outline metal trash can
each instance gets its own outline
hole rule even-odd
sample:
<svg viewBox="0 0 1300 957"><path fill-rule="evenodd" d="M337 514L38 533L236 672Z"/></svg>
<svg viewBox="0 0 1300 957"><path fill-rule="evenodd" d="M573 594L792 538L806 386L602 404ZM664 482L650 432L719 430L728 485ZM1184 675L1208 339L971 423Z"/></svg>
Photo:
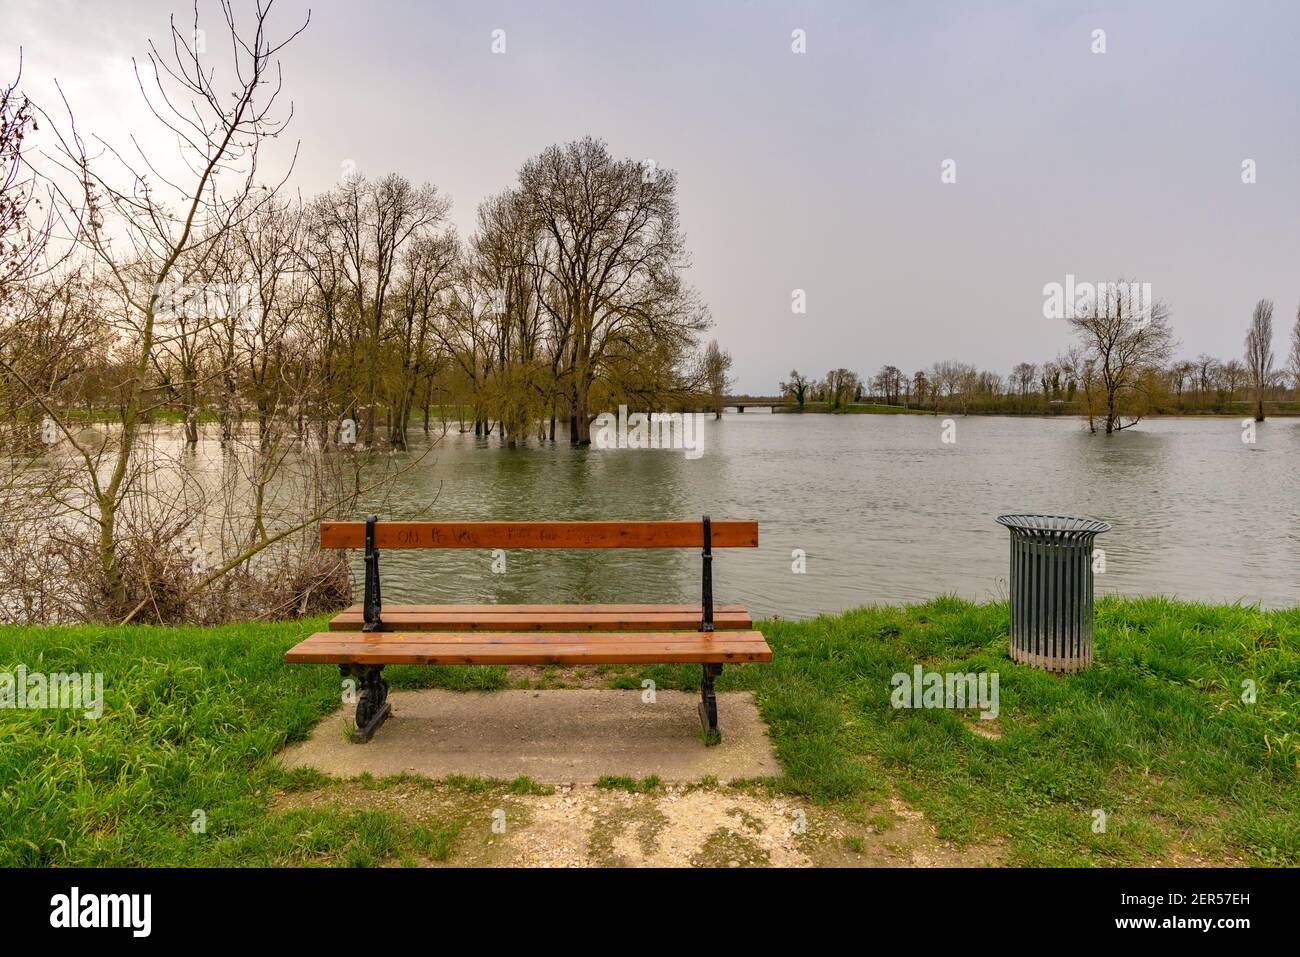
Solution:
<svg viewBox="0 0 1300 957"><path fill-rule="evenodd" d="M1094 582L1092 564L1094 536L1112 529L1108 523L1086 518L1032 514L1000 514L996 521L1010 530L1010 653L1013 660L1049 670L1074 672L1088 668L1092 664Z"/></svg>

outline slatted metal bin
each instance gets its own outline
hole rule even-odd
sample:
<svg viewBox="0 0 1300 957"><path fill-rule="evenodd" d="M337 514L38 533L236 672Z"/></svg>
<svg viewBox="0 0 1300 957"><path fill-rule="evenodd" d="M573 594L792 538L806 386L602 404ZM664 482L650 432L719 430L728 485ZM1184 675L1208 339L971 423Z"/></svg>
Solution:
<svg viewBox="0 0 1300 957"><path fill-rule="evenodd" d="M1076 672L1090 667L1093 655L1093 543L1097 535L1111 530L1109 523L1087 518L1034 514L1005 514L996 520L1010 530L1010 654L1014 660L1053 671Z"/></svg>

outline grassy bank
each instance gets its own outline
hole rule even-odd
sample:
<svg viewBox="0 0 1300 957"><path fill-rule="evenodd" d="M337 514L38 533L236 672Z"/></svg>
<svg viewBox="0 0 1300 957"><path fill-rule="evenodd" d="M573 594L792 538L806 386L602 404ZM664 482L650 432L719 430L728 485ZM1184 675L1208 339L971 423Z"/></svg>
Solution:
<svg viewBox="0 0 1300 957"><path fill-rule="evenodd" d="M873 816L895 796L926 815L947 842L996 844L1008 864L1130 864L1203 860L1257 864L1300 864L1300 609L1274 612L1149 600L1104 600L1098 607L1097 665L1087 673L1066 678L1015 666L1006 655L1006 606L941 599L919 606L875 608L803 622L762 623L776 656L773 664L726 669L719 689L752 688L771 730L785 775L758 785L871 828ZM368 864L457 859L467 819L484 803L535 790L533 782L448 781L439 786L452 794L432 821L414 828L392 809L281 800L299 791L354 787L278 768L272 756L338 705L338 676L331 668L282 665L282 652L318 621L211 628L107 627L0 628L0 671L103 672L106 713L97 721L64 711L0 710L0 865L141 865ZM929 670L999 673L1000 713L994 722L951 710L895 710L890 703L890 677L919 663ZM507 674L500 668L390 668L393 687L439 686L465 690L503 688ZM698 668L600 669L611 687L637 687L650 676L662 687L695 688ZM1242 682L1250 679L1259 691L1254 705L1242 702ZM194 833L195 811L203 811L207 833ZM1106 813L1105 833L1093 832L1098 808Z"/></svg>
<svg viewBox="0 0 1300 957"><path fill-rule="evenodd" d="M844 405L833 409L829 403L815 402L807 402L802 408L788 407L779 410L785 414L805 414L814 413L837 414L870 414L893 415L933 415L933 411L894 405L871 403L857 403Z"/></svg>
<svg viewBox="0 0 1300 957"><path fill-rule="evenodd" d="M776 411L786 414L814 413L839 414L927 415L937 416L970 415L1036 418L1085 417L1087 412L1082 403L1072 402L1045 408L1039 402L1028 406L1015 402L992 406L921 408L875 403L851 403L835 408L825 402L807 402L802 409L792 406L783 407ZM1206 409L1184 410L1173 407L1161 408L1145 413L1142 419L1175 418L1223 418L1238 419L1254 415L1254 405L1248 402L1233 402L1220 407ZM1300 416L1300 402L1266 402L1266 416L1285 418Z"/></svg>

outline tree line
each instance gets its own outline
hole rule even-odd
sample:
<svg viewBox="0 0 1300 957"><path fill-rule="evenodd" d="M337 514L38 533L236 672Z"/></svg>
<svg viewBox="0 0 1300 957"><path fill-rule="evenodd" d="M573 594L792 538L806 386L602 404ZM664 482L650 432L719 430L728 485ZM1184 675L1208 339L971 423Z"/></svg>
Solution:
<svg viewBox="0 0 1300 957"><path fill-rule="evenodd" d="M1161 301L1138 309L1125 292L1126 283L1121 279L1068 320L1077 339L1061 356L1041 362L1019 362L1005 375L958 361L940 361L909 374L894 365L885 364L871 377L840 367L818 379L793 370L779 388L800 410L819 408L842 412L854 405L881 404L925 411L1023 415L1065 414L1086 416L1090 430L1112 432L1131 427L1148 414L1252 414L1257 421L1265 420L1266 403L1287 411L1300 411L1300 307L1290 334L1289 350L1280 365L1273 350L1273 301L1261 298L1248 316L1242 357L1222 359L1203 353L1192 359L1176 359L1168 308Z"/></svg>
<svg viewBox="0 0 1300 957"><path fill-rule="evenodd" d="M614 157L602 141L586 138L547 148L521 165L517 183L479 205L475 232L462 239L447 222L450 203L435 187L392 173L372 178L354 174L326 193L305 201L262 196L236 215L204 218L165 269L114 254L107 270L91 256L70 255L58 269L15 288L2 350L10 369L0 371L0 387L11 410L31 398L31 387L62 408L121 417L122 383L135 381L134 361L143 355L142 399L147 409L175 411L195 444L201 420L218 421L224 440L248 417L264 437L273 418L289 416L300 434L312 428L324 442L336 441L340 421L356 421L361 442L406 447L408 428L449 412L480 435L498 434L511 445L528 437L561 438L585 445L595 413L623 402L652 409L687 404L716 380L719 349L699 349L709 313L684 277L688 262L678 219L676 174ZM148 331L136 317L152 311ZM137 348L147 333L148 355Z"/></svg>

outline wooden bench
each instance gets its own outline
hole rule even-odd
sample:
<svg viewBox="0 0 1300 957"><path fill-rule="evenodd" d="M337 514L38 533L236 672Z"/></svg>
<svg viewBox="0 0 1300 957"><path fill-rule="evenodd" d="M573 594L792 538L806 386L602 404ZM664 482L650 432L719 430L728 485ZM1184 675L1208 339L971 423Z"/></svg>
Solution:
<svg viewBox="0 0 1300 957"><path fill-rule="evenodd" d="M372 515L363 522L321 522L321 548L365 548L365 599L332 619L329 630L311 635L285 653L286 663L336 663L344 677L356 678L359 687L353 741L367 742L391 712L383 666L393 664L536 665L698 663L703 667L699 713L705 733L716 740L718 728L715 680L726 662L770 662L771 651L741 604L715 605L713 600L712 548L758 546L756 521L682 521L586 522L380 522ZM702 548L702 602L698 604L501 605L382 605L378 557L383 548L668 548Z"/></svg>

